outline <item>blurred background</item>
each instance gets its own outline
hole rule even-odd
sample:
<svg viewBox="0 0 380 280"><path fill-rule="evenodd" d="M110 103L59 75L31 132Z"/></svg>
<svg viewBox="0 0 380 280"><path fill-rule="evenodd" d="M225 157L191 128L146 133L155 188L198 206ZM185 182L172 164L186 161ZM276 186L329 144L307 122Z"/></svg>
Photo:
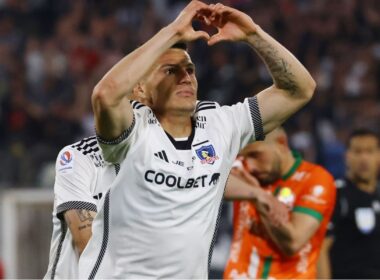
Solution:
<svg viewBox="0 0 380 280"><path fill-rule="evenodd" d="M12 277L41 278L46 269L51 230L51 195L54 179L54 163L58 152L62 147L83 137L93 135L94 129L90 97L93 87L109 68L124 56L151 37L161 28L173 20L188 1L168 0L0 0L0 199L2 199L0 258L6 259L5 271L11 262ZM337 177L344 175L343 155L345 139L352 128L359 126L370 127L379 133L380 101L380 0L226 0L221 2L246 12L266 31L288 48L306 67L317 81L318 87L314 98L307 107L290 119L286 125L292 146L303 154L306 159L323 165ZM190 45L190 53L195 64L199 85L199 99L217 101L222 104L232 104L260 91L271 84L271 79L263 64L254 52L244 44L223 43L209 48L205 42L196 42ZM230 212L228 205L224 208L224 219L214 254L214 267L217 271L222 269L229 248ZM12 261L1 253L23 246L35 251L30 243L38 244L41 251L39 264L26 264L21 255ZM13 237L16 247L8 247L9 226L15 231ZM13 201L12 207L20 208L16 213L4 215L9 201ZM19 245L26 240L29 245ZM35 205L24 209L25 205ZM25 264L21 270L19 263Z"/></svg>

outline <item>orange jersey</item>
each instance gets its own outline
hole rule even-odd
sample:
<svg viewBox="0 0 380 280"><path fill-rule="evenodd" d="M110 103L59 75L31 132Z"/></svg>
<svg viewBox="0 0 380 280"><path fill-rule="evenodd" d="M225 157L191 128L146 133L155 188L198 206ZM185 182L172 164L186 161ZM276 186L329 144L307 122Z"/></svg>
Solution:
<svg viewBox="0 0 380 280"><path fill-rule="evenodd" d="M230 254L224 274L224 278L231 279L247 279L268 278L275 279L316 278L316 267L321 245L324 238L327 226L335 205L336 190L333 177L322 167L296 158L296 162L288 174L267 189L288 206L291 211L309 215L320 221L320 225L316 232L305 246L293 256L289 257L284 256L277 248L275 244L267 237L260 223L259 216L256 212L254 205L247 201L234 202L233 235Z"/></svg>

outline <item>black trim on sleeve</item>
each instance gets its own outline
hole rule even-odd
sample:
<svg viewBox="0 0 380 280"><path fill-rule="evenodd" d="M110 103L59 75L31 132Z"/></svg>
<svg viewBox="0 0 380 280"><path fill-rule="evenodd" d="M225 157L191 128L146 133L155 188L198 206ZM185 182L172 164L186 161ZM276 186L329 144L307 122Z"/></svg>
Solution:
<svg viewBox="0 0 380 280"><path fill-rule="evenodd" d="M88 278L90 280L94 279L95 278L103 259L106 251L107 249L109 237L109 217L110 197L110 190L109 190L106 195L104 201L104 205L103 230L103 238L100 251L96 262Z"/></svg>
<svg viewBox="0 0 380 280"><path fill-rule="evenodd" d="M55 277L57 267L61 254L63 243L64 242L67 230L67 226L64 220L61 220L61 231L60 235L59 242L54 260L53 266L51 274L50 279L54 279Z"/></svg>
<svg viewBox="0 0 380 280"><path fill-rule="evenodd" d="M133 113L133 120L129 128L124 131L120 136L115 139L111 140L108 140L101 138L101 136L97 134L97 139L99 143L109 145L116 145L120 143L127 138L131 133L135 125L135 117Z"/></svg>
<svg viewBox="0 0 380 280"><path fill-rule="evenodd" d="M69 210L76 209L88 210L90 211L97 212L97 208L95 204L89 202L79 201L68 201L57 206L57 217L61 220L63 220L63 213Z"/></svg>
<svg viewBox="0 0 380 280"><path fill-rule="evenodd" d="M257 98L255 95L254 97L248 98L248 102L251 116L254 128L255 136L255 140L260 141L264 140L265 138L261 116L261 115L258 103Z"/></svg>

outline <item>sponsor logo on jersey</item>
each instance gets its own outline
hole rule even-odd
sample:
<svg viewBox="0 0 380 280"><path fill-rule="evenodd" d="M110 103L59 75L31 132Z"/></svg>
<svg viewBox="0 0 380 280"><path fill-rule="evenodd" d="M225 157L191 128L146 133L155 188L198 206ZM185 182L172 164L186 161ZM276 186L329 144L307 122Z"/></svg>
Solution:
<svg viewBox="0 0 380 280"><path fill-rule="evenodd" d="M321 198L321 196L325 190L325 188L321 185L315 185L312 189L310 194L303 195L302 198L303 200L307 200L317 204L326 204L327 202L325 199Z"/></svg>
<svg viewBox="0 0 380 280"><path fill-rule="evenodd" d="M215 185L219 182L220 174L221 173L214 173L211 178L209 184L210 186L211 184Z"/></svg>
<svg viewBox="0 0 380 280"><path fill-rule="evenodd" d="M177 160L176 161L172 161L172 163L179 166L184 167L185 163L183 161Z"/></svg>
<svg viewBox="0 0 380 280"><path fill-rule="evenodd" d="M198 149L196 149L196 153L202 164L214 164L215 161L219 159L219 158L216 154L214 147L213 147L211 143L210 145L204 146Z"/></svg>
<svg viewBox="0 0 380 280"><path fill-rule="evenodd" d="M313 187L312 194L317 197L319 197L324 191L324 187L321 185L317 185Z"/></svg>
<svg viewBox="0 0 380 280"><path fill-rule="evenodd" d="M213 185L215 186L219 181L220 173L216 173L212 174L211 178L208 180L209 175L205 175L199 176L195 178L185 178L172 175L168 175L161 172L157 172L153 170L146 170L144 177L145 181L159 185L164 185L171 188L174 187L181 189L204 187Z"/></svg>

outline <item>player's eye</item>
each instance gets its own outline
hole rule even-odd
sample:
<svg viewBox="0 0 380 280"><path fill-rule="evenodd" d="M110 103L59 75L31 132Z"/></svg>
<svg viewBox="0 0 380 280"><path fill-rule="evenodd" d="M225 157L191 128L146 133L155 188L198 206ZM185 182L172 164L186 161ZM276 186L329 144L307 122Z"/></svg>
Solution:
<svg viewBox="0 0 380 280"><path fill-rule="evenodd" d="M186 70L189 75L190 73L190 75L194 73L195 69L194 71L194 68L190 67L189 66Z"/></svg>
<svg viewBox="0 0 380 280"><path fill-rule="evenodd" d="M172 68L168 68L165 70L165 74L168 75L175 74L176 70L173 66Z"/></svg>

